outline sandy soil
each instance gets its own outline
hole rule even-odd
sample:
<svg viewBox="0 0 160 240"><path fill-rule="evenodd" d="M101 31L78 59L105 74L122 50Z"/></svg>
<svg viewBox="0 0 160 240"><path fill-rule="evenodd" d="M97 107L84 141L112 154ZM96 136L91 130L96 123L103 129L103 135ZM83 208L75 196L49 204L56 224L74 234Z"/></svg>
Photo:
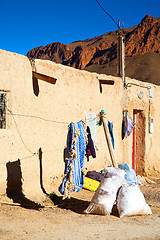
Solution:
<svg viewBox="0 0 160 240"><path fill-rule="evenodd" d="M99 239L102 240L107 239L111 240L124 239L130 240L131 239L160 240L160 181L157 181L157 184L152 184L145 186L141 186L141 189L145 196L147 202L151 207L153 214L149 216L139 216L119 218L115 208L111 216L89 215L83 214L83 210L87 207L94 193L90 191L82 189L79 193L72 193L71 198L63 201L60 196L53 195L46 199L42 204L46 206L45 208L39 208L39 205L34 205L34 207L30 207L25 205L17 206L7 205L1 203L0 208L0 240L14 240L12 239L20 240L77 240L75 239L84 240L95 240ZM10 202L12 201L5 196L1 196L0 200ZM53 202L58 207L51 208L48 206L53 206Z"/></svg>

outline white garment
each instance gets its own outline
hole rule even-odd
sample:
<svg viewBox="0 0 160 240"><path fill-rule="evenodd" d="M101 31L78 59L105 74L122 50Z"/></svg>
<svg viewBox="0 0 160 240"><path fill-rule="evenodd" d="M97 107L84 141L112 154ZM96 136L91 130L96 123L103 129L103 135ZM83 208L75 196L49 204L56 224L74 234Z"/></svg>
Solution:
<svg viewBox="0 0 160 240"><path fill-rule="evenodd" d="M97 133L96 128L96 122L97 114L95 113L88 113L90 114L86 114L86 118L87 126L89 126L91 132L91 136L94 143L94 146L97 147L98 147Z"/></svg>

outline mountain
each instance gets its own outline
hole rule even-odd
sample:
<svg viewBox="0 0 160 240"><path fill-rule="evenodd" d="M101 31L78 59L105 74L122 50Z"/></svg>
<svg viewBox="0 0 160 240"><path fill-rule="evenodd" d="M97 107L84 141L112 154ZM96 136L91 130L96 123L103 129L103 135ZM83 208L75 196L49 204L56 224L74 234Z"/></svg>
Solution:
<svg viewBox="0 0 160 240"><path fill-rule="evenodd" d="M117 77L117 38L119 34L123 34L125 37L125 54L126 76L137 79L142 81L149 82L160 85L160 25L160 18L155 18L147 14L142 20L139 25L133 27L115 31L103 34L103 35L81 41L76 41L72 43L68 44L64 44L59 42L52 43L45 46L36 47L28 52L27 55L29 59L39 58L40 59L45 59L49 60L76 68L85 70L93 72L109 74Z"/></svg>

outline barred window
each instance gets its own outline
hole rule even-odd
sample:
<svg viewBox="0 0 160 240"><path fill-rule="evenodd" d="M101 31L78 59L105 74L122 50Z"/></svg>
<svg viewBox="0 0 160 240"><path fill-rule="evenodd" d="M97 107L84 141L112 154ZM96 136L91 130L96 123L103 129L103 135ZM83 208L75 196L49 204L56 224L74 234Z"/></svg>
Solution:
<svg viewBox="0 0 160 240"><path fill-rule="evenodd" d="M5 129L6 127L6 93L2 92L0 92L0 129Z"/></svg>

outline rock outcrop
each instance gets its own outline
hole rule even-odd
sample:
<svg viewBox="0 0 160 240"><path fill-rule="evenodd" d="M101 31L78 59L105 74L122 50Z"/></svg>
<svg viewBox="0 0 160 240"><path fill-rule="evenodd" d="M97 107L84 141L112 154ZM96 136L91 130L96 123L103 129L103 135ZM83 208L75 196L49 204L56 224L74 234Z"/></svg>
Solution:
<svg viewBox="0 0 160 240"><path fill-rule="evenodd" d="M27 55L29 59L37 58L41 59L45 59L49 60L76 68L80 69L84 69L90 71L94 71L99 73L103 73L116 75L118 71L115 71L116 67L115 63L117 58L117 38L120 33L120 29L116 31L110 32L93 38L81 41L77 41L70 44L64 44L57 42L35 48L29 51ZM146 55L148 60L148 56L147 53L152 53L152 60L156 55L156 58L159 62L160 46L160 18L155 18L147 14L142 20L139 25L126 29L121 30L121 34L125 35L125 42L126 70L130 67L126 65L130 63L130 58L132 58L139 63L138 56L145 55L140 58L144 60ZM140 77L142 81L149 81L160 85L160 80L155 80L153 74L149 73L149 77L148 75L147 78ZM134 73L134 69L131 71L126 71L129 77L135 77L138 78L138 76ZM136 64L134 61L134 65L136 69ZM132 72L132 76L129 73Z"/></svg>

